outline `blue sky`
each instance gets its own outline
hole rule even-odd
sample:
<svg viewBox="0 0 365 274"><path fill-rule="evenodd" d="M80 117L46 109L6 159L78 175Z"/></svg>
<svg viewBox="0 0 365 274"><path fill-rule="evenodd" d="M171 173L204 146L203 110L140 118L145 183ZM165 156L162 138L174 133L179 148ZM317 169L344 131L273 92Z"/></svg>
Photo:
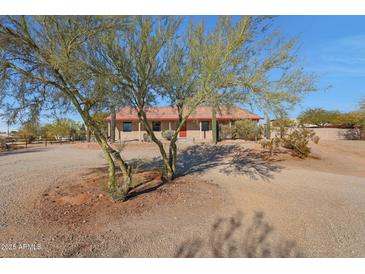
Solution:
<svg viewBox="0 0 365 274"><path fill-rule="evenodd" d="M300 35L299 49L298 54L305 69L309 72L314 72L320 76L319 91L307 95L302 103L295 108L290 114L291 117L296 117L299 113L308 108L315 107L321 107L330 110L349 111L356 110L358 102L365 94L365 16L280 16L275 19L275 27L279 28L282 33L288 37L292 37ZM207 24L212 25L216 21L217 17L211 16L206 16ZM0 131L5 131L7 127L4 123L0 121ZM72 118L79 120L78 116L72 116ZM326 89L329 85L331 89Z"/></svg>
<svg viewBox="0 0 365 274"><path fill-rule="evenodd" d="M322 107L329 110L350 111L357 109L359 99L365 95L365 16L283 16L277 18L276 24L284 34L291 36L300 35L300 45L299 54L306 70L316 72L320 77L320 90L305 97L305 101L289 114L294 117L306 108L313 107ZM323 88L331 84L331 88L327 90Z"/></svg>

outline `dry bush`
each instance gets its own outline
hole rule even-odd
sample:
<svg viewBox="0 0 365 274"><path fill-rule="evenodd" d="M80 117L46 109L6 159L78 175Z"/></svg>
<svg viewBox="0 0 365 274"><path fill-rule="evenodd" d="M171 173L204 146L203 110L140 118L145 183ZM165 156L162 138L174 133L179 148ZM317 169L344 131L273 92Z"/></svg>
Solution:
<svg viewBox="0 0 365 274"><path fill-rule="evenodd" d="M165 130L163 131L162 132L162 137L168 140L169 141L171 141L174 134L176 132L172 130Z"/></svg>
<svg viewBox="0 0 365 274"><path fill-rule="evenodd" d="M303 159L309 156L311 151L309 146L309 142L312 141L316 144L318 144L320 139L319 136L315 135L314 131L306 128L301 125L294 125L286 135L281 138L277 136L273 138L261 141L261 145L264 149L268 149L271 157L275 151L281 146L288 149L292 150L294 155L299 157Z"/></svg>
<svg viewBox="0 0 365 274"><path fill-rule="evenodd" d="M230 127L229 125L220 125L220 135L222 139L235 139L235 137L234 126Z"/></svg>
<svg viewBox="0 0 365 274"><path fill-rule="evenodd" d="M270 150L269 151L271 157L275 151L279 148L281 141L281 139L277 137L276 137L269 139L260 141L262 148Z"/></svg>
<svg viewBox="0 0 365 274"><path fill-rule="evenodd" d="M315 135L314 131L306 128L302 126L296 126L294 129L283 138L282 139L282 146L284 147L292 150L294 155L299 157L301 158L305 158L309 156L311 151L309 146L308 145L310 141L311 140L312 140L316 143L320 142L319 141L319 137Z"/></svg>
<svg viewBox="0 0 365 274"><path fill-rule="evenodd" d="M6 139L2 137L0 137L0 151L6 150Z"/></svg>
<svg viewBox="0 0 365 274"><path fill-rule="evenodd" d="M232 126L226 125L220 125L220 136L224 139L238 139L249 140L253 141L261 138L263 133L263 131L261 127L255 122L251 120L245 119L247 120L236 121Z"/></svg>

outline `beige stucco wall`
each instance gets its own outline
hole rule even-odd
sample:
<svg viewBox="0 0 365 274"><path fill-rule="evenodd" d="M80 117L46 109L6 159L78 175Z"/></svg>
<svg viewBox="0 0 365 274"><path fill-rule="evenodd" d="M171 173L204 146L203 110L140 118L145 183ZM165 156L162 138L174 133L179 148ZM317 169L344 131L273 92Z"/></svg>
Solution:
<svg viewBox="0 0 365 274"><path fill-rule="evenodd" d="M321 140L359 140L360 138L360 130L358 129L350 129L330 128L308 128L314 131L316 135L320 137ZM279 130L274 128L271 132L271 138L275 137L275 134L279 135Z"/></svg>
<svg viewBox="0 0 365 274"><path fill-rule="evenodd" d="M141 122L140 126L141 130L139 133L139 126L138 128L139 121L132 121L132 132L123 132L123 122L117 121L116 124L116 130L115 135L116 140L131 141L136 140L134 141L143 140L143 136L146 132ZM204 132L200 130L200 121L187 121L186 130L187 128L187 136L178 138L185 138L193 140L212 140L211 122L209 122L209 131ZM156 137L163 140L162 132L171 128L172 130L176 129L177 125L177 121L161 121L161 131L155 133ZM110 132L110 124L108 124L108 132ZM152 127L152 121L149 121L150 126Z"/></svg>
<svg viewBox="0 0 365 274"><path fill-rule="evenodd" d="M360 130L358 129L348 129L328 128L312 128L313 131L323 140L356 140L360 139Z"/></svg>

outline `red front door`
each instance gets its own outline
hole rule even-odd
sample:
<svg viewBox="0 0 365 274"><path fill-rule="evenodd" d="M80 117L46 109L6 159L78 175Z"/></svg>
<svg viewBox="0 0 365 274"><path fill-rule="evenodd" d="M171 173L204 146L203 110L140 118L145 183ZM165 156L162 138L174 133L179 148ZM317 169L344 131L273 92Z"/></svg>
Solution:
<svg viewBox="0 0 365 274"><path fill-rule="evenodd" d="M181 137L187 137L186 124L185 122L184 124L181 128L179 135Z"/></svg>

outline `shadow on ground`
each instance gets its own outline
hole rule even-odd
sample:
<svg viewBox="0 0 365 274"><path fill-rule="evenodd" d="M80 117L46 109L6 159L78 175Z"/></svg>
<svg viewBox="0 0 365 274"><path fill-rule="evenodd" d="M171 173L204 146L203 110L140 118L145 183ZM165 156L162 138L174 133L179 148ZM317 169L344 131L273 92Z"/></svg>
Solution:
<svg viewBox="0 0 365 274"><path fill-rule="evenodd" d="M273 178L273 174L281 171L282 167L277 165L277 161L271 160L265 160L264 154L252 149L244 148L238 145L193 145L183 150L178 153L177 172L178 177L195 174L202 174L213 168L218 167L220 172L224 174L237 176L241 175L249 177L251 179L258 180L269 181ZM135 176L140 173L153 171L158 172L163 169L163 163L160 157L156 157L151 160L147 159L131 159L126 162L133 167ZM163 178L161 175L157 181L151 178L139 183L137 187L129 193L128 198L132 199L140 195L152 192L164 185ZM107 166L92 169L84 175L99 174L106 182ZM121 174L119 170L117 176L121 178ZM152 184L149 180L153 180Z"/></svg>
<svg viewBox="0 0 365 274"><path fill-rule="evenodd" d="M43 152L49 150L46 148L30 148L26 149L20 149L5 151L0 151L0 157L3 156L18 154L25 154L39 152Z"/></svg>
<svg viewBox="0 0 365 274"><path fill-rule="evenodd" d="M219 172L229 175L245 175L252 179L260 179L266 181L268 181L273 178L273 174L281 171L282 167L277 165L277 161L271 160L265 160L263 154L252 149L244 148L236 144L232 145L194 145L189 147L178 153L177 170L178 176L181 176L195 174L202 174L206 172L211 168L220 167ZM139 168L143 169L154 168L162 168L162 162L160 157L157 157L147 163L142 164Z"/></svg>
<svg viewBox="0 0 365 274"><path fill-rule="evenodd" d="M178 165L179 174L184 175L192 173L204 173L208 169L220 166L220 172L229 175L245 175L253 179L259 179L268 180L272 178L274 172L280 172L282 168L276 165L274 161L264 160L262 154L252 149L244 148L238 145L215 145L217 146L208 145L198 146L200 145L195 145L188 148L180 154Z"/></svg>
<svg viewBox="0 0 365 274"><path fill-rule="evenodd" d="M175 257L182 258L207 257L224 258L266 258L270 257L279 258L303 257L295 242L281 239L275 238L273 232L273 227L268 224L264 219L264 214L261 212L256 212L251 223L248 224L243 222L243 214L240 212L229 218L220 218L214 223L210 232L205 238L198 238L186 241L180 245L175 254Z"/></svg>

